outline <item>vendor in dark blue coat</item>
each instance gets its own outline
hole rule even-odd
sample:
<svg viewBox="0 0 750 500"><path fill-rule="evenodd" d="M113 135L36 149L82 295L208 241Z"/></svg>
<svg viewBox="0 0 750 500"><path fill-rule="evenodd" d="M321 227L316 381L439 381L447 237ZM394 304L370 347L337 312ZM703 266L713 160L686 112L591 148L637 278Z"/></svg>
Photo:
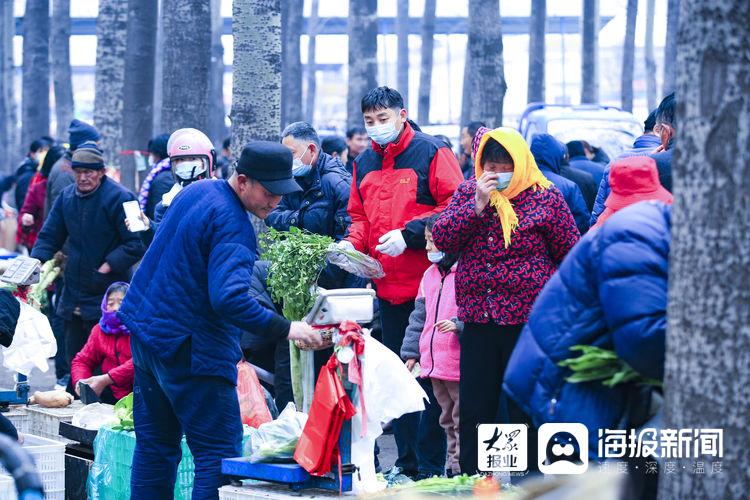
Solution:
<svg viewBox="0 0 750 500"><path fill-rule="evenodd" d="M132 193L105 175L102 153L94 143L81 145L72 155L72 165L76 183L65 188L55 200L30 256L45 262L53 258L54 254L66 246L67 260L64 273L65 284L56 312L66 323L66 353L69 362L85 344L92 329L101 318L101 298L112 283L129 280L131 267L143 257L145 249L138 235L128 231L125 225L123 203L137 199Z"/></svg>
<svg viewBox="0 0 750 500"><path fill-rule="evenodd" d="M619 357L645 377L659 379L663 378L665 346L668 263L670 245L671 207L660 202L645 201L616 212L601 228L594 229L579 241L541 292L511 357L504 379L504 389L532 419L535 427L551 422L581 422L589 429L590 455L596 458L598 429L617 428L621 421L629 428L636 427L643 422L627 421L626 415L634 411L633 404L648 404L648 400L633 400L636 384L630 383L608 388L599 381L580 383L565 382L571 371L557 363L581 353L569 351L576 344L592 345L615 351Z"/></svg>
<svg viewBox="0 0 750 500"><path fill-rule="evenodd" d="M530 149L539 168L547 179L551 181L561 192L574 218L579 231L582 235L589 229L589 214L580 189L576 183L562 176L560 172L566 153L565 146L551 135L547 134L538 134L533 136Z"/></svg>
<svg viewBox="0 0 750 500"><path fill-rule="evenodd" d="M300 190L291 175L292 156L288 149L276 143L258 141L245 146L233 175L227 180L204 180L193 183L177 194L139 268L118 315L132 333L131 346L135 368L134 399L134 417L137 442L134 455L131 482L131 498L157 499L172 498L178 464L181 458L180 440L184 432L195 462L194 499L217 499L217 489L225 482L221 472L221 459L241 456L242 427L236 389L241 329L261 333L273 340L285 338L318 344L320 338L306 323L289 321L260 305L250 294L251 278L256 257L256 239L248 212L264 220L284 195Z"/></svg>

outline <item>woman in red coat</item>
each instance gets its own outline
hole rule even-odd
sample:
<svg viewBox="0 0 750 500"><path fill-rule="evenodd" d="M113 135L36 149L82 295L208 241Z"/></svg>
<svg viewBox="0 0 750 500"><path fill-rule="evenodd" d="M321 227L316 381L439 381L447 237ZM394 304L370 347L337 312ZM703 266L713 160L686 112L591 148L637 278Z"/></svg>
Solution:
<svg viewBox="0 0 750 500"><path fill-rule="evenodd" d="M102 302L102 317L99 323L93 328L84 348L72 359L71 368L72 385L80 397L78 382L82 382L90 386L103 402L112 404L133 391L134 368L130 345L130 333L116 316L129 285L122 282L115 282L109 288ZM100 368L102 375L94 375L94 371Z"/></svg>
<svg viewBox="0 0 750 500"><path fill-rule="evenodd" d="M37 236L43 226L45 209L45 204L47 181L49 174L53 166L62 156L65 152L65 148L58 146L53 146L46 154L39 172L33 177L22 206L19 212L19 221L16 238L17 244L26 246L30 250L36 242Z"/></svg>

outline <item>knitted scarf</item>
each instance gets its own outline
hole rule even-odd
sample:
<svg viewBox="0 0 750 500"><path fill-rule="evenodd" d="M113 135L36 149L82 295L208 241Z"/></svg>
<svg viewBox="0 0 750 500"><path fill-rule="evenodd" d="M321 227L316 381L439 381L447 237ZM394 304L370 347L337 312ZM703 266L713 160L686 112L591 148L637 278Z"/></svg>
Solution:
<svg viewBox="0 0 750 500"><path fill-rule="evenodd" d="M157 175L171 168L169 158L164 158L155 164L145 179L140 190L138 200L142 211L145 211L146 209L150 188L153 181Z"/></svg>
<svg viewBox="0 0 750 500"><path fill-rule="evenodd" d="M482 135L475 156L475 174L477 179L481 178L483 171L481 160L484 148L487 142L492 139L498 142L508 151L514 162L514 169L511 181L507 188L501 191L495 190L490 194L490 205L494 207L501 222L505 246L507 249L510 245L512 235L518 225L518 217L514 210L511 200L530 187L537 189L548 189L552 184L540 171L530 150L524 139L516 130L506 127L501 127L496 129L488 131Z"/></svg>

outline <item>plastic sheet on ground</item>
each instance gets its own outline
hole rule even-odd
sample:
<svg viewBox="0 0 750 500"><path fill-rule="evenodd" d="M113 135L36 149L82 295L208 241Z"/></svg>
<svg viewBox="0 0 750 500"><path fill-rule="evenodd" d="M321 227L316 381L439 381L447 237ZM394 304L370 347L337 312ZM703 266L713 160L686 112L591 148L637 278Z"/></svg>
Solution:
<svg viewBox="0 0 750 500"><path fill-rule="evenodd" d="M288 403L277 419L260 425L259 429L245 428L249 438L243 442L243 456L249 457L250 461L254 463L261 462L291 462L299 438L307 421L307 413L297 412L294 403Z"/></svg>
<svg viewBox="0 0 750 500"><path fill-rule="evenodd" d="M369 493L381 490L387 485L377 478L374 465L374 449L376 438L382 434L382 424L405 414L424 410L428 397L398 356L372 337L366 336L363 366L363 390L367 416L366 435L361 437L362 425L361 397L354 398L358 411L352 419L352 461L359 469L359 474L354 474L354 493Z"/></svg>
<svg viewBox="0 0 750 500"><path fill-rule="evenodd" d="M90 469L87 486L88 498L92 500L118 500L130 498L130 487L131 469L136 440L135 433L131 431L113 429L109 426L104 426L100 428L94 443L94 450L95 460ZM194 478L194 466L193 457L184 437L181 442L182 458L178 466L174 494L174 500L191 500ZM248 427L244 426L243 445L248 438Z"/></svg>
<svg viewBox="0 0 750 500"><path fill-rule="evenodd" d="M8 369L29 376L33 368L36 368L45 373L49 367L48 359L55 356L58 348L50 325L46 316L24 302L20 302L20 315L11 345L3 350L3 365Z"/></svg>

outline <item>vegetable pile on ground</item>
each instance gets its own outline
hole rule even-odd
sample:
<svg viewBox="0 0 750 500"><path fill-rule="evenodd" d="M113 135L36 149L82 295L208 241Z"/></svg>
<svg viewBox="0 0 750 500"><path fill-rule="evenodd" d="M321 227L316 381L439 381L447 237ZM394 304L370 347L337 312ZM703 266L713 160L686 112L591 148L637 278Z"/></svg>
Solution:
<svg viewBox="0 0 750 500"><path fill-rule="evenodd" d="M583 352L579 357L564 360L558 363L559 366L570 368L573 372L572 376L567 377L566 381L574 383L601 381L603 385L610 388L619 384L633 382L648 385L660 386L663 384L658 380L644 377L619 357L614 351L587 345L575 345L570 348L571 351L578 351Z"/></svg>

